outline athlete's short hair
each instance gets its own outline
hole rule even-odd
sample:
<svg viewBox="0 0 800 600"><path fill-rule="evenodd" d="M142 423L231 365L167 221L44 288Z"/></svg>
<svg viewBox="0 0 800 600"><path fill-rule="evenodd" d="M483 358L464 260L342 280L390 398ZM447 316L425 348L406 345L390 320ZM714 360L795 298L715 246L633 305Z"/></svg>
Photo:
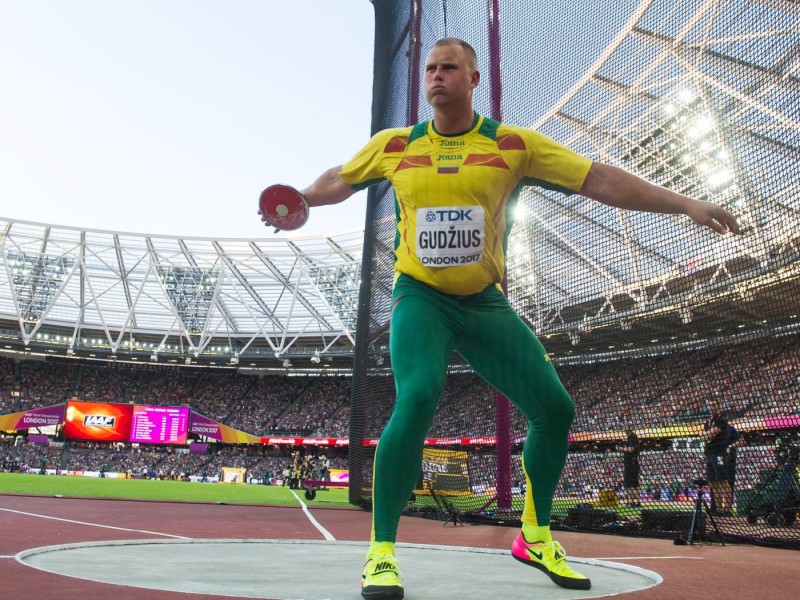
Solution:
<svg viewBox="0 0 800 600"><path fill-rule="evenodd" d="M468 43L460 38L452 37L445 37L434 42L433 47L439 47L449 45L459 45L465 52L471 61L473 68L477 69L477 55L473 47Z"/></svg>

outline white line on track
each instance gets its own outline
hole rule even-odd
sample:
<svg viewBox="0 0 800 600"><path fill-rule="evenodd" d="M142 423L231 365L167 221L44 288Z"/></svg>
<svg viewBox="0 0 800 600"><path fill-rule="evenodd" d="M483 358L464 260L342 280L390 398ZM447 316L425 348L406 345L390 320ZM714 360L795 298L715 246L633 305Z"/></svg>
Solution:
<svg viewBox="0 0 800 600"><path fill-rule="evenodd" d="M311 514L307 506L294 491L290 489L289 490L301 505L303 511L312 524L323 536L327 541L335 541L336 539L333 535L320 524Z"/></svg>
<svg viewBox="0 0 800 600"><path fill-rule="evenodd" d="M157 532L147 530L133 529L100 524L81 521L38 514L4 508L0 508L0 511L2 511L39 518L59 521L95 527L124 531L149 534L179 539L193 539L188 537Z"/></svg>
<svg viewBox="0 0 800 600"><path fill-rule="evenodd" d="M631 556L627 557L602 557L597 560L613 561L624 560L659 560L674 559L697 560L704 560L703 557L675 556Z"/></svg>

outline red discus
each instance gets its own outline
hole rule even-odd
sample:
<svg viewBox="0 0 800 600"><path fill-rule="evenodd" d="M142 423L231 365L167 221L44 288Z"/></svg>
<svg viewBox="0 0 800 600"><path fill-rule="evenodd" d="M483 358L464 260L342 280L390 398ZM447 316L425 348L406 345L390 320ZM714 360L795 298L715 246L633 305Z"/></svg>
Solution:
<svg viewBox="0 0 800 600"><path fill-rule="evenodd" d="M259 200L259 213L266 224L274 227L278 230L294 230L300 228L307 222L309 214L309 206L303 195L296 189L287 185L277 184L267 187L261 194Z"/></svg>

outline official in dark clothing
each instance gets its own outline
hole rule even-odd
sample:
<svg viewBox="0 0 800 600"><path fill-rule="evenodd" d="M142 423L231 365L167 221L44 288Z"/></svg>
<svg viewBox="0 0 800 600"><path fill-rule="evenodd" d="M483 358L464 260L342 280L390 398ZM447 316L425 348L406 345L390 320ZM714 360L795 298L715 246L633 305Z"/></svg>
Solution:
<svg viewBox="0 0 800 600"><path fill-rule="evenodd" d="M641 507L640 483L639 440L635 432L630 428L626 430L627 437L625 445L618 448L623 452L624 467L623 482L626 493L626 504L630 507Z"/></svg>
<svg viewBox="0 0 800 600"><path fill-rule="evenodd" d="M736 463L736 448L745 444L744 440L734 426L730 424L721 409L717 401L713 401L708 404L711 416L704 426L704 430L700 437L701 441L705 442L704 452L706 468L706 476L711 488L711 507L712 511L722 516L732 515Z"/></svg>

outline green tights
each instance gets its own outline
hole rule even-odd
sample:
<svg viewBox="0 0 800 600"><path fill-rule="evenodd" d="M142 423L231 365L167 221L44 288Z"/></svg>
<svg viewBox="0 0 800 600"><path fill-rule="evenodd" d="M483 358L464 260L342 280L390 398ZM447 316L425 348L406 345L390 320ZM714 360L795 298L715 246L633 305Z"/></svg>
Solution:
<svg viewBox="0 0 800 600"><path fill-rule="evenodd" d="M530 329L513 310L500 290L493 286L471 296L445 295L406 276L400 276L394 287L390 339L390 349L396 388L396 399L393 414L380 438L375 457L373 489L373 541L395 542L400 515L418 480L425 438L432 422L445 382L448 362L453 351L457 351L481 377L507 397L530 422L523 450L523 464L527 481L525 506L522 519L527 526L540 527L549 525L553 497L567 456L569 428L574 416L574 404L560 381L544 348Z"/></svg>

